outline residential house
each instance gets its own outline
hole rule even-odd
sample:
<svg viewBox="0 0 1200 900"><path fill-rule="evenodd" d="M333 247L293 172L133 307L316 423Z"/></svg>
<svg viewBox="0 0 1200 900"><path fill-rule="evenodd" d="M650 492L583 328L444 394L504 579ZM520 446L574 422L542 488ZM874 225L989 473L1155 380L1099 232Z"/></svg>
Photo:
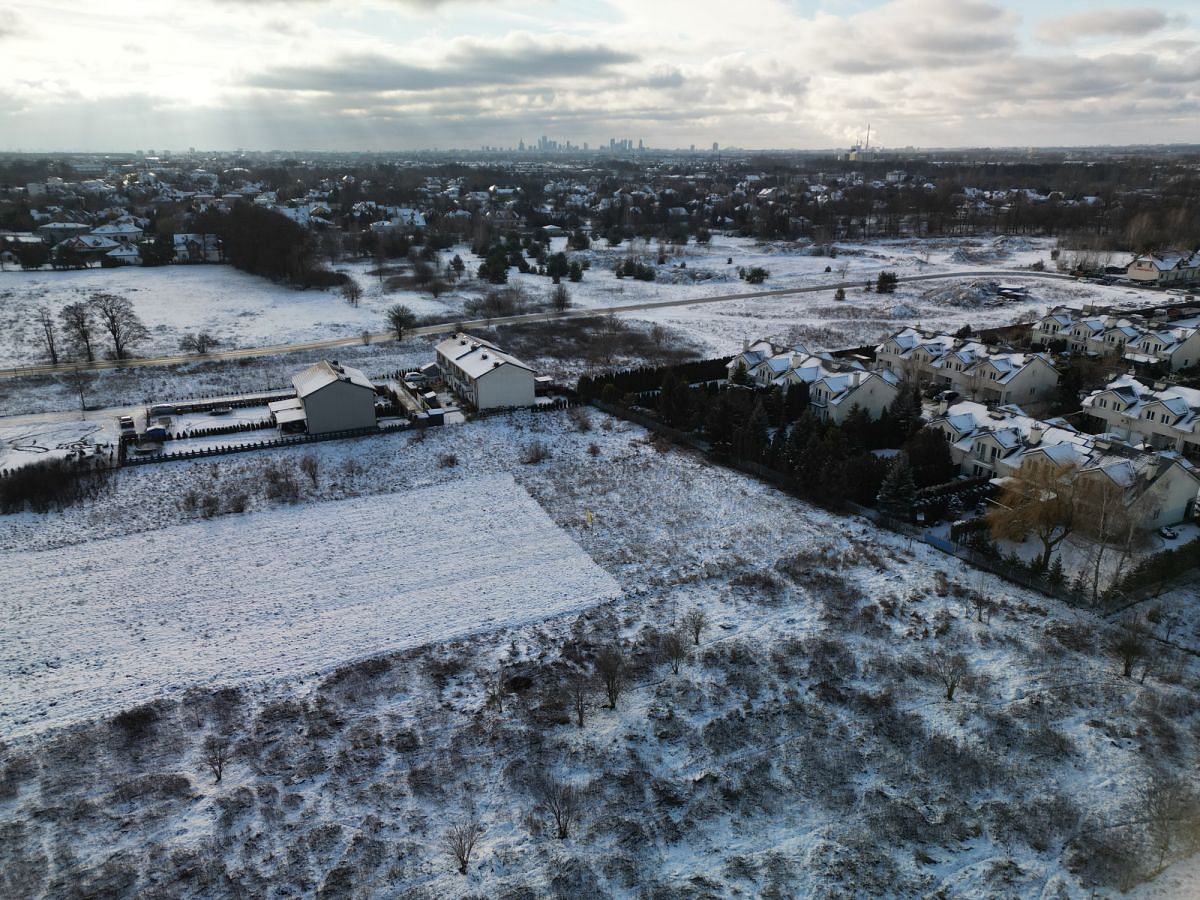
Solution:
<svg viewBox="0 0 1200 900"><path fill-rule="evenodd" d="M898 393L899 377L890 371L869 371L860 363L836 359L827 353L811 354L801 344L789 349L780 349L769 341L761 340L753 343L745 340L743 352L732 359L726 366L731 378L742 366L752 383L760 387L780 386L785 388L802 383L808 385L810 408L821 419L841 424L855 407L861 409L875 420L894 402Z"/></svg>
<svg viewBox="0 0 1200 900"><path fill-rule="evenodd" d="M172 235L175 263L217 262L221 261L221 245L218 236L214 234L188 233L181 233Z"/></svg>
<svg viewBox="0 0 1200 900"><path fill-rule="evenodd" d="M1132 280L1148 284L1165 285L1185 284L1200 281L1200 254L1179 250L1170 250L1139 255L1127 265L1126 276Z"/></svg>
<svg viewBox="0 0 1200 900"><path fill-rule="evenodd" d="M875 350L878 368L903 377L955 390L966 397L996 404L1035 404L1051 399L1057 387L1059 374L1046 354L1012 352L985 345L977 341L944 334L927 334L908 327L892 336Z"/></svg>
<svg viewBox="0 0 1200 900"><path fill-rule="evenodd" d="M269 403L269 407L278 426L284 431L306 431L311 435L376 427L374 384L360 370L334 361L319 361L292 378L296 398Z"/></svg>
<svg viewBox="0 0 1200 900"><path fill-rule="evenodd" d="M1168 327L1146 331L1128 345L1123 357L1136 365L1162 366L1169 371L1175 371L1200 365L1200 327L1191 325Z"/></svg>
<svg viewBox="0 0 1200 900"><path fill-rule="evenodd" d="M1106 437L1080 433L1064 420L1042 421L1025 415L1015 408L990 408L969 400L949 405L943 404L928 426L940 430L947 438L951 455L964 476L999 480L1018 477L1025 467L1048 463L1071 479L1105 479L1121 488L1126 506L1134 511L1142 527L1149 529L1191 520L1195 515L1197 498L1200 493L1200 469L1178 453L1140 450Z"/></svg>
<svg viewBox="0 0 1200 900"><path fill-rule="evenodd" d="M535 374L532 368L488 341L462 333L458 333L439 343L436 348L437 360L442 376L463 401L478 409L527 407L535 404Z"/></svg>
<svg viewBox="0 0 1200 900"><path fill-rule="evenodd" d="M1156 449L1171 449L1193 458L1200 458L1200 390L1158 382L1148 384L1131 375L1122 375L1083 400L1083 409L1092 416L1103 421L1108 432L1126 441L1140 441Z"/></svg>

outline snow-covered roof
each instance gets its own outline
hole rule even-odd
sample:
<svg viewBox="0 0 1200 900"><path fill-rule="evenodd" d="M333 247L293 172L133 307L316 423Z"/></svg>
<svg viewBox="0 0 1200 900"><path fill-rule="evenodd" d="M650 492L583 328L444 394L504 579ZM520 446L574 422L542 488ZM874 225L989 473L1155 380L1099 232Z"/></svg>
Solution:
<svg viewBox="0 0 1200 900"><path fill-rule="evenodd" d="M309 367L292 378L298 397L303 398L339 380L374 391L374 386L361 370L329 361L321 361Z"/></svg>
<svg viewBox="0 0 1200 900"><path fill-rule="evenodd" d="M488 341L464 333L460 333L439 343L436 348L437 353L451 361L468 376L476 379L497 368L509 365L532 372L533 368Z"/></svg>

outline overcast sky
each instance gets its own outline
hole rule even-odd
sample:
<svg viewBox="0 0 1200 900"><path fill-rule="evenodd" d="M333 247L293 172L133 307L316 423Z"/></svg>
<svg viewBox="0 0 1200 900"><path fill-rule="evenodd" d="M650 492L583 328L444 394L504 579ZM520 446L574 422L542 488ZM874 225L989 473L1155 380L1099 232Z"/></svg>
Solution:
<svg viewBox="0 0 1200 900"><path fill-rule="evenodd" d="M873 142L889 146L1002 146L1200 142L1200 15L1190 1L1099 8L1086 0L748 0L718 3L697 0L121 0L13 0L0 6L0 150L265 149L391 149L509 146L541 136L595 144L626 137L659 147L730 145L752 148L825 148L848 146L872 126Z"/></svg>

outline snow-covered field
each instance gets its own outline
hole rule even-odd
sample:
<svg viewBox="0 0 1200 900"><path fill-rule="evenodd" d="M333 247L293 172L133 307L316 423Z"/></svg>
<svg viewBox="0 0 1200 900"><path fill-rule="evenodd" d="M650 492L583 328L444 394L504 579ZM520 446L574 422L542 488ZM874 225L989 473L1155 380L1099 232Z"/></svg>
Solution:
<svg viewBox="0 0 1200 900"><path fill-rule="evenodd" d="M391 290L371 274L374 262L347 260L334 267L353 275L365 291L357 307L348 306L337 290L296 291L221 265L0 273L0 367L41 360L34 310L42 304L54 311L99 291L127 296L150 331L150 339L136 350L143 355L177 354L182 334L206 330L221 340L223 349L275 345L386 330L385 309L395 303L405 303L418 314L447 322L462 317L464 300L481 295L489 286L470 277L479 262L464 245L442 252L439 267L458 252L468 264L467 276L438 298L414 289ZM575 307L591 308L764 290L871 280L883 269L906 275L1017 269L1041 260L1051 270L1051 240L1004 237L968 239L900 240L841 244L837 257L815 256L805 244L759 243L747 238L714 235L710 244L665 248L666 258L654 283L615 278L612 267L631 252L657 266L658 245L630 241L612 249L599 240L590 250L572 254L592 264L581 283L567 285ZM887 299L852 288L845 302L834 305L830 293L665 310L636 317L675 324L717 354L732 352L744 337L785 336L798 327L822 349L847 341L873 340L897 323L947 327L968 323L978 327L1027 319L1058 302L1150 303L1156 295L1122 288L1072 284L1056 285L1013 278L1004 281L1031 286L1029 301L985 307L970 298L948 293L946 283L905 286ZM509 285L520 288L530 302L545 302L552 287L549 278L510 270ZM737 269L757 266L770 270L770 278L758 289L738 279ZM566 247L561 237L551 247L556 252Z"/></svg>
<svg viewBox="0 0 1200 900"><path fill-rule="evenodd" d="M246 490L249 514L221 509L213 522L169 529L176 542L144 554L164 592L173 581L151 558L177 555L181 536L225 533L256 545L261 524L297 516L337 529L341 510L372 498L391 513L353 553L404 547L413 497L454 495L454 484L510 478L624 591L618 599L547 619L434 643L336 672L242 679L227 690L171 691L132 718L108 717L17 737L0 755L0 820L15 823L0 842L0 894L15 896L163 893L196 897L377 895L413 897L939 896L1108 897L1194 850L1184 831L1172 835L1164 857L1146 825L1146 789L1179 782L1195 788L1200 701L1195 660L1171 647L1200 630L1194 588L1179 593L1184 619L1125 679L1110 645L1114 623L1010 586L923 545L817 509L598 414L521 413L453 428L312 446L320 478L303 486L300 506L280 508L263 491L267 470L298 466L299 450L122 471L114 491L92 507L0 518L0 552L15 559L77 560L108 546L149 547L156 530L180 516L168 503L147 503L197 488L221 498ZM598 681L584 680L584 726L576 726L571 687L607 646L625 660L625 686L612 709ZM572 784L580 802L567 839L558 839L545 802L546 778ZM483 829L466 877L458 874L443 845L448 824L471 819ZM693 608L705 611L707 623L674 672L663 643ZM257 567L267 548L230 556L221 576L275 589ZM334 558L316 581L278 598L285 616L347 570ZM934 668L938 653L962 653L966 673L952 701ZM224 740L230 755L220 783L206 769L204 743ZM1191 883L1183 866L1166 872L1159 897ZM544 441L552 456L536 466L521 462L529 442ZM568 556L553 576L565 586L582 557ZM969 599L976 592L995 605L982 621ZM176 629L142 617L152 637ZM497 672L507 688L496 704Z"/></svg>
<svg viewBox="0 0 1200 900"><path fill-rule="evenodd" d="M6 685L0 704L0 732L10 737L137 704L191 686L318 671L353 659L559 614L611 598L619 589L509 475L459 480L418 491L227 517L45 551L0 555L0 616L5 622L0 674Z"/></svg>

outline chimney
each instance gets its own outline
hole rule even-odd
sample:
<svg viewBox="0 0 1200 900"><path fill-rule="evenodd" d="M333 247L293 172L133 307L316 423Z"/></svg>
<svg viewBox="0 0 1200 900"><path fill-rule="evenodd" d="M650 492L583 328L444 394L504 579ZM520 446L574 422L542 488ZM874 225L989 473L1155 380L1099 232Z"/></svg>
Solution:
<svg viewBox="0 0 1200 900"><path fill-rule="evenodd" d="M1039 446L1044 435L1044 428L1039 424L1030 427L1027 442L1027 446L1034 447Z"/></svg>
<svg viewBox="0 0 1200 900"><path fill-rule="evenodd" d="M798 352L793 352L790 357L790 368L798 368L802 361L803 357Z"/></svg>
<svg viewBox="0 0 1200 900"><path fill-rule="evenodd" d="M938 417L947 415L949 406L949 401L944 398L939 400L936 408Z"/></svg>
<svg viewBox="0 0 1200 900"><path fill-rule="evenodd" d="M742 351L745 352L750 349L750 342L748 338L743 338L742 345Z"/></svg>

